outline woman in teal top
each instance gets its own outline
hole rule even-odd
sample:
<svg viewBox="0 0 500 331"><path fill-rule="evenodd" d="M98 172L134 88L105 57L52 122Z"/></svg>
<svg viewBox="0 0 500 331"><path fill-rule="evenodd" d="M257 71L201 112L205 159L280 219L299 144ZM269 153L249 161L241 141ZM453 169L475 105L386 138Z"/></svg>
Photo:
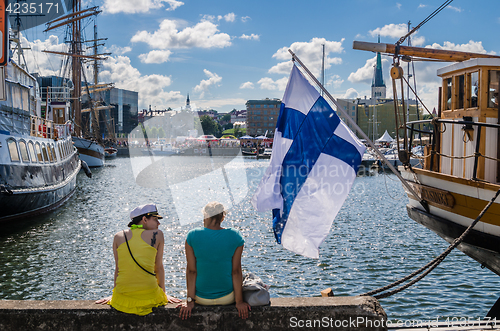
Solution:
<svg viewBox="0 0 500 331"><path fill-rule="evenodd" d="M223 205L217 202L210 202L203 208L204 222L204 227L191 230L188 234L185 245L187 264L186 272L187 292L187 302L181 305L180 317L184 319L190 316L195 302L202 305L226 305L235 303L240 316L244 319L248 317L249 305L243 301L241 259L244 243L244 239L238 230L231 228L222 228L221 224L226 214Z"/></svg>

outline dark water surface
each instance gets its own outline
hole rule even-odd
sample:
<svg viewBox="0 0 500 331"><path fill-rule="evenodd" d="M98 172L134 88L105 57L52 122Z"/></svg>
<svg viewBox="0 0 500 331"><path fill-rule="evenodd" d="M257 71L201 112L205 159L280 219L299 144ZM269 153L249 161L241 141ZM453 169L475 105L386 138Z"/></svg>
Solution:
<svg viewBox="0 0 500 331"><path fill-rule="evenodd" d="M110 295L113 284L114 263L111 246L114 234L127 226L129 210L140 204L156 202L161 214L167 215L160 226L166 237L164 260L167 290L169 294L182 298L186 297L184 243L187 231L202 224L200 212L198 222L181 226L173 202L171 190L163 187L154 188L142 187L135 183L130 158L119 158L108 162L104 168L94 170L91 180L80 172L76 193L64 206L49 214L26 222L6 224L0 234L0 298L12 300L91 300ZM242 263L245 270L254 272L271 286L271 297L319 296L321 290L331 286L336 296L357 295L388 284L414 271L445 250L447 243L430 231L408 218L405 207L407 200L400 183L394 175L381 174L367 177L358 177L350 194L335 220L329 235L321 247L319 260L309 259L290 252L277 245L272 234L270 213L256 213L250 203L250 199L269 161L245 159L239 166L248 179L249 193L231 209L223 224L240 229L246 240ZM420 282L403 292L380 301L390 319L430 319L443 321L452 317L477 319L484 317L499 295L497 276L460 252L454 250L441 265ZM206 159L191 157L191 166L176 170L172 165L168 170L178 183L206 165ZM196 201L197 194L194 188L183 199Z"/></svg>

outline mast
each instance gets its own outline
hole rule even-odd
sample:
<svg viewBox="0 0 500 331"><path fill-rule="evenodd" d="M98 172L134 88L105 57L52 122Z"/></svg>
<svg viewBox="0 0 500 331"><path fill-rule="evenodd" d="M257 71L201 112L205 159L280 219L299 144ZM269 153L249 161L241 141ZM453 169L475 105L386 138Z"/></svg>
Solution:
<svg viewBox="0 0 500 331"><path fill-rule="evenodd" d="M71 58L72 64L72 72L73 90L72 95L73 111L75 126L75 133L77 137L81 136L82 132L81 131L82 126L81 119L81 59L77 56L81 54L81 34L80 36L81 28L81 24L80 20L74 20L71 24L72 34L71 49L71 53L77 55ZM74 13L79 12L81 7L80 0L73 1L73 5L72 9Z"/></svg>
<svg viewBox="0 0 500 331"><path fill-rule="evenodd" d="M321 76L322 80L321 82L324 87L325 75L325 70L324 66L325 58L325 44L322 44L322 74ZM321 91L321 95L323 96L323 91Z"/></svg>

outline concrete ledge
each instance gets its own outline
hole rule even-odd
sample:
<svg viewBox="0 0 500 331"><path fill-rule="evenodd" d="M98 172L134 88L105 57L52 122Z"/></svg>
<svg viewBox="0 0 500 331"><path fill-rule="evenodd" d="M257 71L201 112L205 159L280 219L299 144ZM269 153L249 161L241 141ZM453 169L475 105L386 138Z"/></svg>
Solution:
<svg viewBox="0 0 500 331"><path fill-rule="evenodd" d="M226 306L196 306L190 319L182 320L178 317L179 310L172 304L154 309L152 313L143 317L121 313L106 305L98 305L90 301L20 301L0 300L0 330L100 330L208 330L265 330L314 329L323 330L331 328L337 330L386 330L385 323L387 316L377 300L371 297L356 297L275 298L271 298L271 306L252 307L249 318L245 320L240 319L234 305Z"/></svg>

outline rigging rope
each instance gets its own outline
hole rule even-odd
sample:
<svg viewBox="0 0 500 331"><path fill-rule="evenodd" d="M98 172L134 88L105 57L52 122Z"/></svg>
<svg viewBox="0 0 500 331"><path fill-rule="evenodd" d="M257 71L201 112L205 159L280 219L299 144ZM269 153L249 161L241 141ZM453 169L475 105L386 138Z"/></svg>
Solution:
<svg viewBox="0 0 500 331"><path fill-rule="evenodd" d="M398 46L403 43L406 39L407 38L421 27L435 16L443 9L449 5L453 0L446 0L445 2L432 13L418 25L405 35L399 39L397 43L396 43Z"/></svg>
<svg viewBox="0 0 500 331"><path fill-rule="evenodd" d="M494 202L500 193L500 188L490 201L484 208L475 220L471 224L463 233L460 237L456 238L453 242L444 252L424 266L419 269L411 274L386 286L380 288L360 295L363 296L371 296L378 293L385 291L398 285L410 279L419 274L423 271L426 270L424 273L410 282L402 286L391 291L374 296L376 299L380 299L388 297L406 289L414 284L423 278L428 274L443 261L450 252L460 244L484 215Z"/></svg>

